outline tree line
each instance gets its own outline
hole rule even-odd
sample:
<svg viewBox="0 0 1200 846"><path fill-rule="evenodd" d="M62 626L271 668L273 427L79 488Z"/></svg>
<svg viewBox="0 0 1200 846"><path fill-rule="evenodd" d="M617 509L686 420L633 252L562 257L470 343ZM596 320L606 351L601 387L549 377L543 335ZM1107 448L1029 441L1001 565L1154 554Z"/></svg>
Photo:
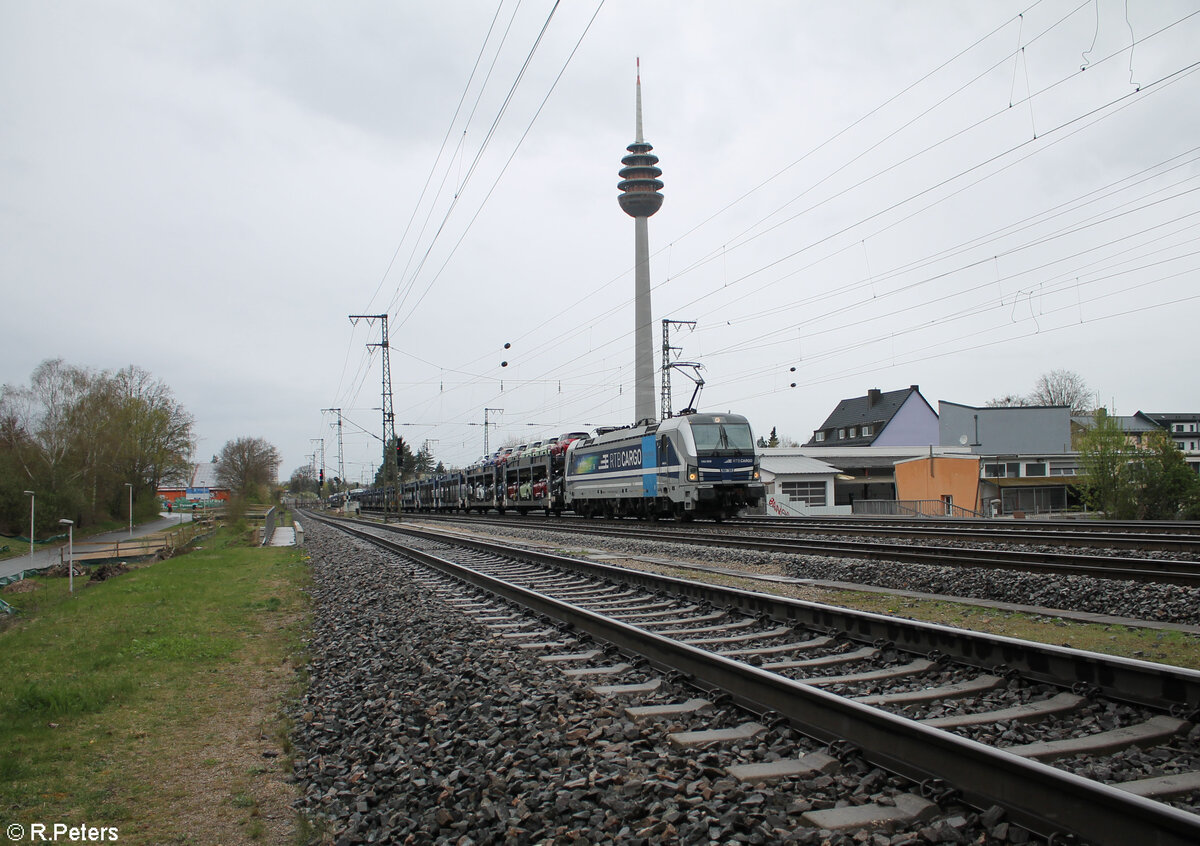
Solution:
<svg viewBox="0 0 1200 846"><path fill-rule="evenodd" d="M392 484L398 475L401 483L448 472L445 464L435 458L427 443L414 453L408 443L401 436L389 440L388 448L383 453L385 460L375 472L371 486L381 488ZM310 493L324 496L358 486L331 474L326 474L324 487L320 483L320 469L314 470L312 463L297 468L293 471L286 486L288 491L293 494ZM399 472L397 473L397 453L399 453Z"/></svg>
<svg viewBox="0 0 1200 846"><path fill-rule="evenodd" d="M37 535L56 531L59 518L73 519L77 526L128 517L129 483L136 501L144 502L163 482L185 474L194 443L194 419L174 397L169 387L144 370L133 365L115 372L97 372L52 358L34 369L28 386L4 385L0 393L0 521L6 534L28 531L29 497L23 491L32 490L37 499Z"/></svg>
<svg viewBox="0 0 1200 846"><path fill-rule="evenodd" d="M36 498L34 537L58 534L60 519L72 519L77 527L128 520L131 489L136 518L144 519L159 513L158 489L167 484L186 485L191 478L195 445L195 421L166 384L135 364L116 371L97 371L50 358L35 368L26 386L4 384L0 391L0 533L11 536L29 532L30 490ZM274 447L259 438L243 438L228 442L215 458L217 481L240 497L251 496L274 484L280 458Z"/></svg>

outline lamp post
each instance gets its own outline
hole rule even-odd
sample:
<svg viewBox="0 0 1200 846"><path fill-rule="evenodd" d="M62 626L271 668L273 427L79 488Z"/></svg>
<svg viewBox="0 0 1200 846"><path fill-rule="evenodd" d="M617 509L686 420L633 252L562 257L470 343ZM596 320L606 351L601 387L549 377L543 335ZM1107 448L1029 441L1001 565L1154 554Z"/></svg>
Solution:
<svg viewBox="0 0 1200 846"><path fill-rule="evenodd" d="M73 594L73 521L64 518L59 520L59 525L67 525L69 534L68 551L69 593Z"/></svg>
<svg viewBox="0 0 1200 846"><path fill-rule="evenodd" d="M129 490L129 535L131 539L133 536L133 502L132 504L133 487L134 487L132 483L124 483Z"/></svg>
<svg viewBox="0 0 1200 846"><path fill-rule="evenodd" d="M30 496L31 508L29 541L30 539L30 568L33 569L34 546L35 512L35 491L25 490L24 494Z"/></svg>

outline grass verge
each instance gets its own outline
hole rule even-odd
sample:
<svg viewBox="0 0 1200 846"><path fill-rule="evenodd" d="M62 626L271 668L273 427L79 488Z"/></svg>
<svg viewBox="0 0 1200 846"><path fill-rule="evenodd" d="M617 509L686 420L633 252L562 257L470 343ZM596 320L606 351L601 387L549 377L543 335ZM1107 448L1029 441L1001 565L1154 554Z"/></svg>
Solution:
<svg viewBox="0 0 1200 846"><path fill-rule="evenodd" d="M0 636L0 825L31 824L116 827L122 843L287 843L295 837L287 724L280 703L297 693L308 610L308 570L302 548L248 548L235 532L223 531L205 540L202 548L101 583L76 582L75 595L68 596L66 580L38 578L39 590L5 597L23 612Z"/></svg>

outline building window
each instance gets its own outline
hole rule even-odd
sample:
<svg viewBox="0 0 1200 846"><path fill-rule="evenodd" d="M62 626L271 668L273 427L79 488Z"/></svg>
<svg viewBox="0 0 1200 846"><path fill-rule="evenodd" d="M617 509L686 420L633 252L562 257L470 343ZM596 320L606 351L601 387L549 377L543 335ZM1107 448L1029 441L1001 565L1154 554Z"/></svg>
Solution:
<svg viewBox="0 0 1200 846"><path fill-rule="evenodd" d="M1044 463L1027 463L1025 466L1025 476L1047 476L1047 465Z"/></svg>
<svg viewBox="0 0 1200 846"><path fill-rule="evenodd" d="M826 485L824 481L783 481L781 485L782 493L786 495L794 502L800 502L809 506L824 506L826 502Z"/></svg>
<svg viewBox="0 0 1200 846"><path fill-rule="evenodd" d="M816 431L814 434L814 442L821 442L825 441L826 437L826 432L822 430L823 431Z"/></svg>
<svg viewBox="0 0 1200 846"><path fill-rule="evenodd" d="M987 478L1005 478L1005 464L985 464L984 469L984 476Z"/></svg>
<svg viewBox="0 0 1200 846"><path fill-rule="evenodd" d="M852 439L857 437L857 427L850 427L848 431L848 436Z"/></svg>
<svg viewBox="0 0 1200 846"><path fill-rule="evenodd" d="M1028 513L1043 513L1064 511L1066 507L1066 486L1050 488L1046 487L1028 488L1006 488L1001 491L1002 512L1008 514L1018 510Z"/></svg>
<svg viewBox="0 0 1200 846"><path fill-rule="evenodd" d="M846 436L846 430L843 428L838 430L838 438L843 440Z"/></svg>
<svg viewBox="0 0 1200 846"><path fill-rule="evenodd" d="M865 425L861 427L860 433L862 437L870 437L873 433L873 427L870 425Z"/></svg>
<svg viewBox="0 0 1200 846"><path fill-rule="evenodd" d="M1072 476L1076 475L1076 468L1072 467L1052 467L1050 470L1050 476Z"/></svg>

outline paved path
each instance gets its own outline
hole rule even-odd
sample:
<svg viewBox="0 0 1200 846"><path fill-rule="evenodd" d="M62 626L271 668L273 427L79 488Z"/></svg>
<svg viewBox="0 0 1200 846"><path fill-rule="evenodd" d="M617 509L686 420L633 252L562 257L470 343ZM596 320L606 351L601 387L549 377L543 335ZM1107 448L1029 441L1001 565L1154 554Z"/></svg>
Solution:
<svg viewBox="0 0 1200 846"><path fill-rule="evenodd" d="M61 559L60 549L65 548L66 540L56 546L37 546L32 557L27 553L21 556L0 561L0 578L20 573L24 570L45 568L59 563ZM136 524L133 528L133 536L136 537L159 532L178 525L182 522L190 522L192 514L188 513L178 513L168 514L163 511L158 519L142 524ZM96 541L122 540L131 537L128 528L82 538L77 535L77 540Z"/></svg>
<svg viewBox="0 0 1200 846"><path fill-rule="evenodd" d="M273 547L284 546L294 546L296 542L296 532L294 527L290 526L279 526L273 531L271 541L269 545Z"/></svg>

